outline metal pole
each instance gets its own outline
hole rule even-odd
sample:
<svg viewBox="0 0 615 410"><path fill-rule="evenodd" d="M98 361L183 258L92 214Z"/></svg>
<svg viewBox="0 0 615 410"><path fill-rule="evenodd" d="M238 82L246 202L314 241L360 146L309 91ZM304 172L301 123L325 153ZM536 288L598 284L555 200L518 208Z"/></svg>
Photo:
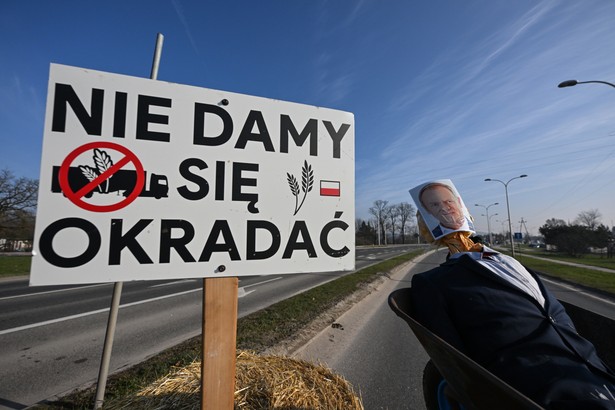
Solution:
<svg viewBox="0 0 615 410"><path fill-rule="evenodd" d="M513 258L515 257L514 240L513 242L512 225L511 220L509 203L507 186L507 182L505 185L504 183L506 196L507 209L509 226L509 236L511 243L511 253Z"/></svg>
<svg viewBox="0 0 615 410"><path fill-rule="evenodd" d="M150 77L150 79L157 80L158 72L160 61L164 37L161 33L158 33L154 55Z"/></svg>
<svg viewBox="0 0 615 410"><path fill-rule="evenodd" d="M114 286L112 301L108 319L101 363L98 379L94 409L102 408L104 401L104 395L106 387L106 382L108 374L111 354L117 320L117 316L119 308L119 303L121 296L123 286L123 282L116 282Z"/></svg>
<svg viewBox="0 0 615 410"><path fill-rule="evenodd" d="M490 244L493 242L491 232L490 223L489 208L492 206L498 205L500 204L496 202L491 204L487 206L480 204L475 204L475 206L483 207L486 211L486 215L480 215L485 216L486 216L488 225L488 240Z"/></svg>
<svg viewBox="0 0 615 410"><path fill-rule="evenodd" d="M108 320L106 333L98 379L94 408L98 409L102 408L104 401L104 396L109 369L111 355L119 307L123 285L123 282L115 282L112 300ZM157 78L164 36L160 33L158 33L150 77L150 79L156 80Z"/></svg>
<svg viewBox="0 0 615 410"><path fill-rule="evenodd" d="M493 243L493 239L492 228L490 228L490 219L495 216L500 214L496 213L494 214L489 216L488 219L489 238L490 243Z"/></svg>
<svg viewBox="0 0 615 410"><path fill-rule="evenodd" d="M483 181L496 181L501 183L505 186L506 202L508 215L509 229L509 237L511 244L511 251L512 257L515 257L514 243L513 238L512 227L512 223L510 215L510 211L508 193L507 187L510 182L516 179L523 178L527 177L526 173L519 176L509 179L506 183L498 179L487 178Z"/></svg>
<svg viewBox="0 0 615 410"><path fill-rule="evenodd" d="M491 245L493 241L492 240L491 230L490 225L490 218L488 210L488 208L487 207L486 213L488 225L488 236L490 245Z"/></svg>

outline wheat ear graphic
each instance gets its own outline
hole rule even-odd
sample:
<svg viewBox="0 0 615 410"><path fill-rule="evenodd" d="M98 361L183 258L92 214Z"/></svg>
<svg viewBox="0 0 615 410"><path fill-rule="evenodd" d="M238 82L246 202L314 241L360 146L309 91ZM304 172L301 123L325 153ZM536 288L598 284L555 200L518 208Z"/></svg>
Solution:
<svg viewBox="0 0 615 410"><path fill-rule="evenodd" d="M294 175L287 173L287 180L291 190L291 192L295 197L295 207L294 214L295 216L298 211L298 198L300 191L299 185Z"/></svg>
<svg viewBox="0 0 615 410"><path fill-rule="evenodd" d="M78 168L82 173L90 182L94 180L98 175L95 169L91 167L87 166L79 166ZM102 192L102 189L100 185L95 188L100 192Z"/></svg>
<svg viewBox="0 0 615 410"><path fill-rule="evenodd" d="M106 171L114 164L110 156L104 151L98 149L94 149L94 153L93 158L99 175L103 174ZM105 180L105 188L104 192L107 193L109 192L109 181L112 176Z"/></svg>
<svg viewBox="0 0 615 410"><path fill-rule="evenodd" d="M307 193L311 191L313 187L314 177L312 167L305 160L302 170L302 178L301 191L300 190L298 182L294 175L287 173L287 180L292 193L295 197L295 210L293 216L297 214L301 208L306 198ZM299 202L299 196L302 190L304 194L300 204Z"/></svg>

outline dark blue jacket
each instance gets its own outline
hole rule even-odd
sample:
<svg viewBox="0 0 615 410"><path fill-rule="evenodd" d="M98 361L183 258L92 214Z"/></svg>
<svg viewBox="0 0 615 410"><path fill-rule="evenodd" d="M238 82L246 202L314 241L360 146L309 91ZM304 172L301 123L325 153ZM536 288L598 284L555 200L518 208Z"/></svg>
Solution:
<svg viewBox="0 0 615 410"><path fill-rule="evenodd" d="M535 273L528 269L537 281L545 298L544 308L533 298L498 276L467 255L450 259L439 267L414 276L412 280L412 293L415 318L435 333L496 375L531 398L544 405L579 387L584 391L596 380L615 383L615 375L598 356L593 345L578 334L571 320L560 303L545 287ZM586 385L582 386L573 380L582 380Z"/></svg>

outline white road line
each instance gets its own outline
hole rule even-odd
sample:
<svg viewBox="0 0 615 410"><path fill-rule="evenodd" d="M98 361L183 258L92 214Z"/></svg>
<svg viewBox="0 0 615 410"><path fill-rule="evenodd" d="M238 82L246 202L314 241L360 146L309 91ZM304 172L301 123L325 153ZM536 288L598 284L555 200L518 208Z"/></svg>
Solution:
<svg viewBox="0 0 615 410"><path fill-rule="evenodd" d="M39 327L61 322L84 317L101 313L107 312L111 309L109 308L102 309L64 317L41 322L0 331L0 335L8 334L20 331ZM169 298L202 291L202 288L195 289L186 291L167 295L135 302L120 305L120 308L124 308Z"/></svg>
<svg viewBox="0 0 615 410"><path fill-rule="evenodd" d="M248 285L247 285L242 288L247 288L263 284L271 282L277 280L282 279L282 277L278 277L270 279L264 281L255 283L256 284Z"/></svg>
<svg viewBox="0 0 615 410"><path fill-rule="evenodd" d="M577 292L581 293L585 296L601 301L601 302L609 304L615 306L615 302L612 301L605 298L602 298L598 296L593 295L580 289L580 288L565 284L562 282L560 282L546 278L544 276L540 276L543 281L549 282L568 289Z"/></svg>
<svg viewBox="0 0 615 410"><path fill-rule="evenodd" d="M111 309L109 308L102 309L64 317L41 322L31 324L4 330L0 330L0 335L8 334L39 327L88 316L107 312ZM202 291L202 288L198 288L190 290L139 301L120 305L119 308L124 308L138 305L187 294ZM245 292L245 288L251 287L264 284L270 282L283 278L281 277L277 277L267 280L243 287L243 296L253 292ZM92 285L96 287L101 285Z"/></svg>
<svg viewBox="0 0 615 410"><path fill-rule="evenodd" d="M18 298L23 297L35 296L56 293L68 291L79 290L94 287L106 286L112 284L106 283L102 284L97 284L85 286L62 289L32 293L17 295L4 297L0 298L0 301L5 300Z"/></svg>
<svg viewBox="0 0 615 410"><path fill-rule="evenodd" d="M241 298L246 296L256 291L257 290L246 291L245 288L242 287L238 289L238 298Z"/></svg>
<svg viewBox="0 0 615 410"><path fill-rule="evenodd" d="M149 288L154 288L167 286L177 284L191 282L197 281L194 279L184 279L186 280L181 280L165 283L149 286Z"/></svg>
<svg viewBox="0 0 615 410"><path fill-rule="evenodd" d="M282 277L276 277L278 278L274 278L260 282L255 283L251 285L247 285L239 288L238 291L238 298L241 298L246 296L256 291L256 290L247 291L244 289L249 288L255 286L260 285L274 281L280 279L282 279Z"/></svg>

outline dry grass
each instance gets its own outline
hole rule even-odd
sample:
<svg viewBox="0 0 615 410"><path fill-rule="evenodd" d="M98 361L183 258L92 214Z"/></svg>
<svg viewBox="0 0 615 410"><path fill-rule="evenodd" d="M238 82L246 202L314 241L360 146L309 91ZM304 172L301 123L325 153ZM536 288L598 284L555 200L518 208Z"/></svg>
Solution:
<svg viewBox="0 0 615 410"><path fill-rule="evenodd" d="M235 410L274 410L326 409L363 410L362 404L347 381L326 367L305 361L283 356L263 356L247 351L239 351L237 357L236 367ZM179 368L132 395L120 399L107 401L104 408L109 410L130 409L140 410L177 409L200 409L200 380L201 364L198 360L185 367Z"/></svg>

